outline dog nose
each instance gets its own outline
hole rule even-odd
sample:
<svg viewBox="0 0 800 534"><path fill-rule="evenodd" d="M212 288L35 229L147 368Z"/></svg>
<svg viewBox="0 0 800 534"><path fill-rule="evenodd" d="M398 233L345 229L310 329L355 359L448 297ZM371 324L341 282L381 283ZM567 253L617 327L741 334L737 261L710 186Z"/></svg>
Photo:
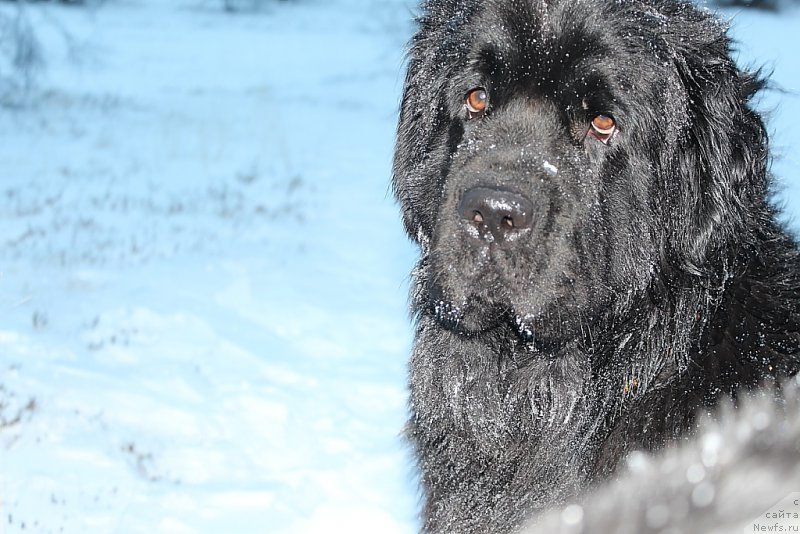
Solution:
<svg viewBox="0 0 800 534"><path fill-rule="evenodd" d="M485 187L475 187L465 192L458 206L458 211L461 218L477 228L482 239L489 240L503 241L522 231L531 227L532 221L533 203L524 196L507 191Z"/></svg>

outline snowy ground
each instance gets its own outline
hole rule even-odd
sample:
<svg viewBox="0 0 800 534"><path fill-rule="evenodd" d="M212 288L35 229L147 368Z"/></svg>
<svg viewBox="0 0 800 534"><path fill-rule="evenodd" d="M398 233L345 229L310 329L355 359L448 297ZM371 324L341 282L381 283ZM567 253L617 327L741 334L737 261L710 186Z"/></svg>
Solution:
<svg viewBox="0 0 800 534"><path fill-rule="evenodd" d="M406 312L407 275L416 254L403 235L397 209L388 193L392 140L402 75L402 48L411 31L412 0L310 0L278 4L258 14L223 14L220 1L110 0L100 9L27 7L46 60L34 104L0 113L0 533L223 533L414 532L417 499L409 458L399 437L405 416L405 364L412 336ZM777 84L795 94L771 93L762 105L770 111L789 216L800 216L800 145L792 135L800 121L800 62L792 47L800 14L785 16L742 14L735 19L745 61L771 64Z"/></svg>

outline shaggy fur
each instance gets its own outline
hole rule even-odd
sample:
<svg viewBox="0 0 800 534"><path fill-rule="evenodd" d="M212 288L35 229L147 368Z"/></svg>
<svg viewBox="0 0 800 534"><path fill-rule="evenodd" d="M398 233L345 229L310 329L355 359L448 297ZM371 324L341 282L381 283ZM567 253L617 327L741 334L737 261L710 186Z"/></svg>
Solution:
<svg viewBox="0 0 800 534"><path fill-rule="evenodd" d="M764 532L794 532L800 529L800 413L800 400L797 384L786 384L785 398L773 399L768 390L745 400L737 410L726 404L719 414L722 424L712 420L701 421L698 436L688 444L670 448L655 459L642 454L632 454L628 459L626 472L619 480L594 492L580 503L572 503L537 520L523 534L577 534L581 533L652 534L674 533L689 534L722 534Z"/></svg>
<svg viewBox="0 0 800 534"><path fill-rule="evenodd" d="M763 81L734 65L724 25L688 3L666 0L428 0L411 48L398 131L393 182L408 234L419 244L422 256L414 273L412 304L418 325L410 367L411 413L407 434L417 455L424 495L423 530L432 533L510 532L529 516L566 501L614 473L621 459L634 450L651 451L694 432L696 414L709 412L721 399L798 372L800 343L800 275L796 243L779 224L769 199L768 150L764 124L748 103ZM508 210L525 224L509 224L510 230L481 217L469 219L475 197L492 210ZM470 112L464 100L477 87L489 96L485 114ZM613 117L617 129L608 139L591 130L593 118Z"/></svg>

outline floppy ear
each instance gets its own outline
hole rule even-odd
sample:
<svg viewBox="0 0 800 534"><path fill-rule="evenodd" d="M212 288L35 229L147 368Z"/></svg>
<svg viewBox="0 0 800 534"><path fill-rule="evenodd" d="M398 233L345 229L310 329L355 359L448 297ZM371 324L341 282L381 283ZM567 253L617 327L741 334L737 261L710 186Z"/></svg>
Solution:
<svg viewBox="0 0 800 534"><path fill-rule="evenodd" d="M443 175L450 162L449 156L461 136L460 125L451 122L451 103L448 99L449 85L463 69L467 61L464 44L466 38L463 33L474 8L457 7L462 4L473 4L475 0L450 0L446 2L424 1L423 14L417 21L419 26L411 44L400 112L393 167L393 191L402 208L404 224L409 235L425 249L432 233L442 186Z"/></svg>
<svg viewBox="0 0 800 534"><path fill-rule="evenodd" d="M683 222L673 235L673 246L680 258L681 270L697 275L707 275L723 261L736 253L735 244L749 242L748 229L753 228L752 220L765 215L769 191L767 134L760 116L750 108L749 101L765 84L758 72L751 73L740 70L731 58L730 42L723 28L714 23L714 28L703 28L706 40L698 45L697 35L680 40L681 46L694 42L694 47L677 50L675 62L688 101L689 123L679 143L674 169L680 190L677 210L684 213Z"/></svg>
<svg viewBox="0 0 800 534"><path fill-rule="evenodd" d="M433 77L429 72L425 61L418 56L417 45L411 49L402 98L394 155L392 185L394 194L400 204L405 228L410 237L425 247L430 234L431 221L426 218L427 204L436 195L428 191L429 185L425 179L431 172L431 151L434 146L434 139L440 135L441 125L444 121L441 116L443 106L437 105L433 95L440 93L440 88L431 86Z"/></svg>

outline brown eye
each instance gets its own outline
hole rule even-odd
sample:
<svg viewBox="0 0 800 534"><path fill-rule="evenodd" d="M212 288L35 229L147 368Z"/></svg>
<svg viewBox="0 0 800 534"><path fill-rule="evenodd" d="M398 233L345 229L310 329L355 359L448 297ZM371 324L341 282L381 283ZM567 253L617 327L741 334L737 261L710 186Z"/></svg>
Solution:
<svg viewBox="0 0 800 534"><path fill-rule="evenodd" d="M592 136L605 143L609 140L616 130L616 122L612 117L602 114L595 116L591 123L591 128L589 132Z"/></svg>
<svg viewBox="0 0 800 534"><path fill-rule="evenodd" d="M488 92L483 88L475 88L467 93L465 100L465 106L469 114L469 118L473 118L481 116L484 114L488 106Z"/></svg>

